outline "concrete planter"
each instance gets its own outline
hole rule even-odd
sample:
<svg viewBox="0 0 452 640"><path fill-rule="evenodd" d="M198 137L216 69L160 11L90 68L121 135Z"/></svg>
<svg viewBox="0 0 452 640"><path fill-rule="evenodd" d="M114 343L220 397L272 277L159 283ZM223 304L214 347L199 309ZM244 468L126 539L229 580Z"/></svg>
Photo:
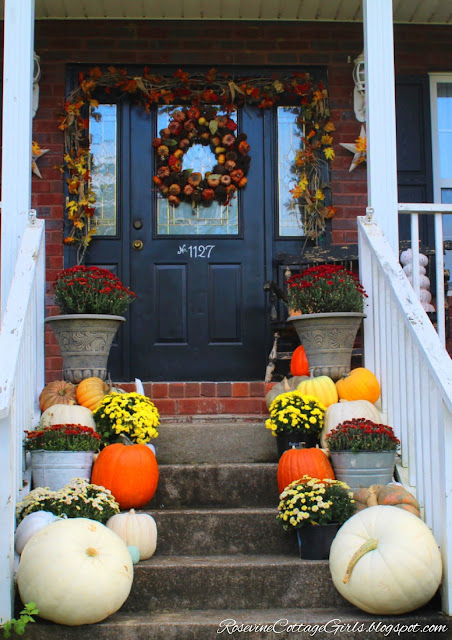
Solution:
<svg viewBox="0 0 452 640"><path fill-rule="evenodd" d="M77 385L83 379L94 376L105 380L107 376L107 366L110 349L115 335L121 323L125 322L125 318L121 316L94 314L69 314L45 318L45 322L50 325L56 336L63 360L63 378Z"/></svg>
<svg viewBox="0 0 452 640"><path fill-rule="evenodd" d="M362 487L369 487L374 484L386 485L392 481L395 463L396 451L368 452L362 452L354 453L350 451L346 451L334 452L330 452L333 469L337 480L347 483L354 492L358 490Z"/></svg>
<svg viewBox="0 0 452 640"><path fill-rule="evenodd" d="M70 483L73 478L83 478L90 481L93 459L93 452L88 451L52 451L39 450L31 452L32 480L34 488L39 487L48 487L55 492L60 489L65 485Z"/></svg>
<svg viewBox="0 0 452 640"><path fill-rule="evenodd" d="M293 323L301 343L305 350L311 369L315 369L314 375L327 375L336 381L350 371L352 351L357 332L366 313L326 313L299 315L290 317L286 320Z"/></svg>

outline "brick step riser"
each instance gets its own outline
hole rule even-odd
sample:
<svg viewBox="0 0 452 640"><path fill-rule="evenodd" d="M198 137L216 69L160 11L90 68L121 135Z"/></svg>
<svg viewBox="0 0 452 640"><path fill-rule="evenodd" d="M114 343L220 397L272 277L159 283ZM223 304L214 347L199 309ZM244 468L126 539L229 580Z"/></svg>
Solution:
<svg viewBox="0 0 452 640"><path fill-rule="evenodd" d="M158 542L155 556L165 556L257 554L279 554L298 555L298 549L296 536L283 530L282 526L276 521L276 509L270 512L266 511L263 513L246 511L234 513L220 511L192 512L185 511L175 512L155 511L150 513L156 520L158 532Z"/></svg>
<svg viewBox="0 0 452 640"><path fill-rule="evenodd" d="M233 464L192 466L188 465L163 465L159 467L160 473L159 482L156 494L147 507L152 510L163 508L198 508L211 507L230 508L253 507L276 507L278 503L277 474L277 464Z"/></svg>
<svg viewBox="0 0 452 640"><path fill-rule="evenodd" d="M136 565L132 590L121 612L158 612L197 609L261 609L290 607L301 608L344 607L346 602L336 590L332 582L327 561L319 561L307 563L295 558L292 563L273 562L270 558L265 564L251 561L245 564L223 564L212 557L210 562L195 565L173 564L158 564L159 558Z"/></svg>
<svg viewBox="0 0 452 640"><path fill-rule="evenodd" d="M154 442L156 449L156 453L159 464L190 464L255 463L273 462L277 461L277 451L276 440L265 426L264 420L256 423L243 421L237 421L232 423L218 419L201 423L175 424L163 422L159 430L159 436Z"/></svg>

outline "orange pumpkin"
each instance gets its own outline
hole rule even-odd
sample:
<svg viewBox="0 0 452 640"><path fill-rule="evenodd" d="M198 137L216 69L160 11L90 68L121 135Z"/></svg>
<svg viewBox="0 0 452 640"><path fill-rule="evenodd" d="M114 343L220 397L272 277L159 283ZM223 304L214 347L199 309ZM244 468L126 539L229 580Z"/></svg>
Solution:
<svg viewBox="0 0 452 640"><path fill-rule="evenodd" d="M77 405L76 394L76 386L70 382L64 381L53 381L46 385L42 391L39 398L40 407L41 411L44 411L50 407L57 404L73 405Z"/></svg>
<svg viewBox="0 0 452 640"><path fill-rule="evenodd" d="M351 401L360 400L367 400L372 403L376 402L380 395L380 385L375 375L368 369L362 367L354 369L340 379L336 383L339 399Z"/></svg>
<svg viewBox="0 0 452 640"><path fill-rule="evenodd" d="M292 376L309 376L309 365L307 357L305 351L304 347L301 345L294 350L291 361L290 369Z"/></svg>
<svg viewBox="0 0 452 640"><path fill-rule="evenodd" d="M97 377L90 377L83 380L77 385L76 396L78 404L86 407L93 411L97 408L104 396L109 392L109 385L104 381Z"/></svg>
<svg viewBox="0 0 452 640"><path fill-rule="evenodd" d="M331 479L335 479L334 471L325 453L320 448L299 448L291 448L283 453L279 461L277 473L277 479L279 494L292 482L301 478L306 475L322 480L327 478Z"/></svg>
<svg viewBox="0 0 452 640"><path fill-rule="evenodd" d="M419 505L415 497L409 492L399 485L390 484L388 485L373 485L368 488L362 488L355 492L354 496L357 512L369 507L380 505L388 505L397 507L410 512L419 517L420 517L420 510Z"/></svg>
<svg viewBox="0 0 452 640"><path fill-rule="evenodd" d="M102 450L94 463L91 478L91 482L109 489L119 504L121 509L139 508L145 506L155 494L157 487L159 475L158 465L154 454L150 448L143 444L129 445L118 444L108 445Z"/></svg>

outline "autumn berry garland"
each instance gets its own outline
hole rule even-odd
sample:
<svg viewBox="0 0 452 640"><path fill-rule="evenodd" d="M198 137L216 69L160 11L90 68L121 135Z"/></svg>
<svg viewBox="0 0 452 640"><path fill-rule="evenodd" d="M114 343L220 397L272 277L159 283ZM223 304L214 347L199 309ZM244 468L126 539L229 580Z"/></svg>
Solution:
<svg viewBox="0 0 452 640"><path fill-rule="evenodd" d="M218 115L217 109L213 107L204 108L193 106L174 111L168 126L160 131L160 137L156 137L153 142L157 155L157 173L153 179L162 196L168 199L170 204L177 207L182 201L194 204L200 203L206 205L215 200L221 204L227 204L237 190L243 188L247 183L246 175L250 164L249 147L246 134L241 133L236 137L237 124L227 115ZM217 164L203 176L200 172L193 172L192 168L183 169L184 155L195 143L210 147L215 155Z"/></svg>

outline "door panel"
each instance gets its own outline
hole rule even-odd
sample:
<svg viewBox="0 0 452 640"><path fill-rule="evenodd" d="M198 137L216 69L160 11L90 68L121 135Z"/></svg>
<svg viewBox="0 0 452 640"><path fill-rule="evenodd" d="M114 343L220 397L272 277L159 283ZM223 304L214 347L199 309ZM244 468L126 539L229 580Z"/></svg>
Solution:
<svg viewBox="0 0 452 640"><path fill-rule="evenodd" d="M229 235L162 235L157 233L156 193L152 190L153 158L152 140L156 132L155 114L148 114L138 107L131 107L130 156L131 231L130 254L131 286L138 296L130 311L133 374L147 380L224 380L261 379L265 368L265 338L266 324L263 285L265 279L264 248L265 225L263 209L263 116L257 109L248 109L239 116L239 127L248 134L252 157L247 186L239 196L239 233ZM143 249L134 250L134 239L143 242ZM138 230L133 223L138 220L143 224Z"/></svg>

